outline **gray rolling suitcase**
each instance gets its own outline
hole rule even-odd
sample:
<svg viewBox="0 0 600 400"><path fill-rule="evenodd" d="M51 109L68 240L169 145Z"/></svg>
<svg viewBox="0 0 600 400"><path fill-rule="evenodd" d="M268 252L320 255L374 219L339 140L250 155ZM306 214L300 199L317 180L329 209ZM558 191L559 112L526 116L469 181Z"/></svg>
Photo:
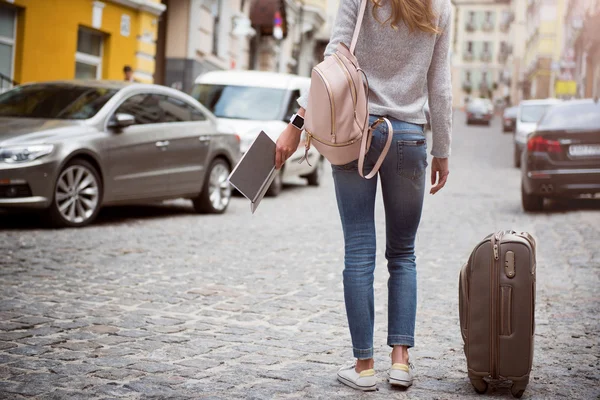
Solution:
<svg viewBox="0 0 600 400"><path fill-rule="evenodd" d="M536 274L535 240L527 232L501 231L487 237L475 247L467 263L460 272L459 285L459 305L460 323L468 369L468 375L477 393L485 393L488 385L484 378L512 380L511 393L518 398L522 396L528 383L533 359Z"/></svg>

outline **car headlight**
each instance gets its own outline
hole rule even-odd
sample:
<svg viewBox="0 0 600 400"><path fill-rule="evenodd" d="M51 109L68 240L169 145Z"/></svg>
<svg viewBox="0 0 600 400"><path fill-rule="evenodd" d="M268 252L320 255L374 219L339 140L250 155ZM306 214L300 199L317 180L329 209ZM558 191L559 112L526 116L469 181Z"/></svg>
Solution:
<svg viewBox="0 0 600 400"><path fill-rule="evenodd" d="M9 146L0 148L0 162L11 163L18 163L32 161L49 154L53 151L54 147L53 145L44 144L40 145L31 145Z"/></svg>

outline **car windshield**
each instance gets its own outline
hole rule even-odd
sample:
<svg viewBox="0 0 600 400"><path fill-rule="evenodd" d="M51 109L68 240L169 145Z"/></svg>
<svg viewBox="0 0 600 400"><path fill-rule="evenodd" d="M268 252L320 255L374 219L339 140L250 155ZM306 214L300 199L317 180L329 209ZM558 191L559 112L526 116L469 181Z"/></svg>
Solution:
<svg viewBox="0 0 600 400"><path fill-rule="evenodd" d="M215 85L213 84L198 84L193 88L192 96L214 113L217 118L225 118L251 120L279 120L283 111L281 111L286 90L282 89L242 86Z"/></svg>
<svg viewBox="0 0 600 400"><path fill-rule="evenodd" d="M468 110L472 112L483 112L487 111L487 106L483 101L479 100L472 100L468 105Z"/></svg>
<svg viewBox="0 0 600 400"><path fill-rule="evenodd" d="M521 110L520 121L527 123L537 123L544 114L547 109L552 105L550 104L542 104L540 105L527 105L521 106Z"/></svg>
<svg viewBox="0 0 600 400"><path fill-rule="evenodd" d="M0 117L13 117L74 120L92 118L118 90L113 89L64 84L35 84L20 86L0 95Z"/></svg>
<svg viewBox="0 0 600 400"><path fill-rule="evenodd" d="M513 107L509 107L511 108L507 108L504 112L504 116L508 118L515 118L517 114L517 108Z"/></svg>
<svg viewBox="0 0 600 400"><path fill-rule="evenodd" d="M579 103L579 102L571 104L567 103L558 107L551 108L539 123L539 130L600 130L600 102Z"/></svg>

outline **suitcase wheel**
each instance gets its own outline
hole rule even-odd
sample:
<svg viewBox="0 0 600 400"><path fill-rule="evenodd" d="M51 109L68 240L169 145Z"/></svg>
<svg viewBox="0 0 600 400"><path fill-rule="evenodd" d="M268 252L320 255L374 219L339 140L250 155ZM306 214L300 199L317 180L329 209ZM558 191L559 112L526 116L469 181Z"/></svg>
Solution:
<svg viewBox="0 0 600 400"><path fill-rule="evenodd" d="M520 398L523 396L527 382L515 382L511 387L511 394L516 398Z"/></svg>
<svg viewBox="0 0 600 400"><path fill-rule="evenodd" d="M483 394L487 391L488 385L486 381L481 378L470 378L471 383L478 394Z"/></svg>

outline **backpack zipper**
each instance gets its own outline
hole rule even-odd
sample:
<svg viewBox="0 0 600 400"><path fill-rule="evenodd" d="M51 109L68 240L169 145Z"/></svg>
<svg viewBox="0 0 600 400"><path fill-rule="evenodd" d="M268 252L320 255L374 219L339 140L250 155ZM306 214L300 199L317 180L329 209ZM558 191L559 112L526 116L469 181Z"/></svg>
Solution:
<svg viewBox="0 0 600 400"><path fill-rule="evenodd" d="M314 70L321 78L326 87L330 99L331 109L331 139L332 143L336 143L335 124L335 102L332 90L329 83L326 79L323 74L318 67L313 67Z"/></svg>
<svg viewBox="0 0 600 400"><path fill-rule="evenodd" d="M356 109L357 102L357 98L356 89L354 85L351 77L350 74L340 58L334 52L333 56L344 73L348 82L353 100L354 109L355 107Z"/></svg>

